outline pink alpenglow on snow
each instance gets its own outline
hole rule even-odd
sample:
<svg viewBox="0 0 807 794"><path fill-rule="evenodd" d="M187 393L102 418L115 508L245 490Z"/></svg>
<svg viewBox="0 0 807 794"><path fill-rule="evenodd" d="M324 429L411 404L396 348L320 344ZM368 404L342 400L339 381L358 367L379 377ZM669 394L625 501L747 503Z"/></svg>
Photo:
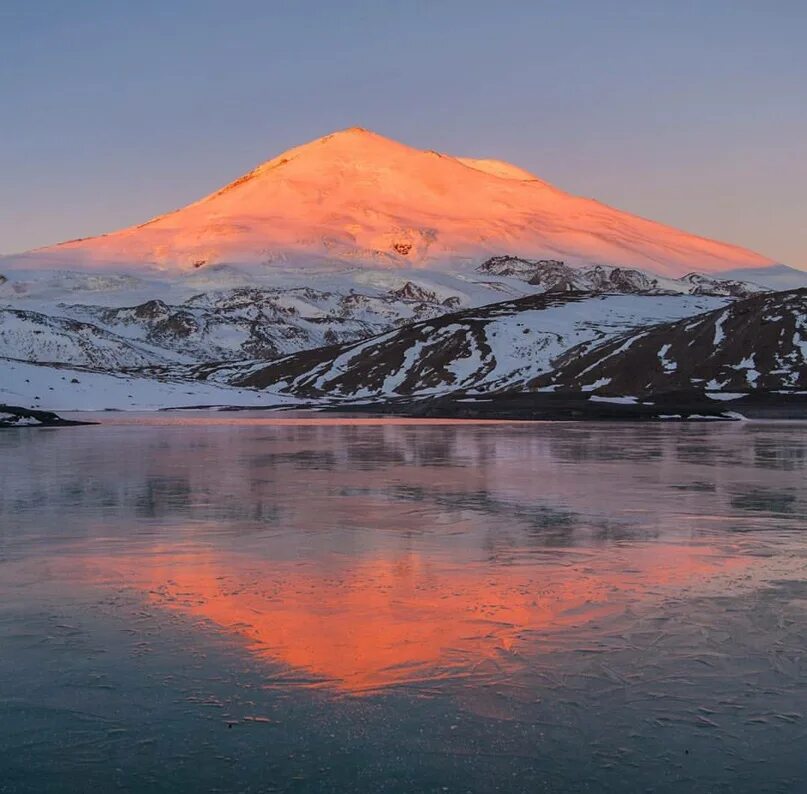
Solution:
<svg viewBox="0 0 807 794"><path fill-rule="evenodd" d="M703 238L611 208L594 200L571 195L508 163L489 159L475 160L415 149L363 129L349 128L287 151L203 199L138 226L33 251L9 260L18 267L101 268L108 266L153 266L173 272L217 263L358 264L395 267L448 267L504 253L528 257L561 259L570 264L599 263L643 268L667 276L771 265L772 261L746 249Z"/></svg>

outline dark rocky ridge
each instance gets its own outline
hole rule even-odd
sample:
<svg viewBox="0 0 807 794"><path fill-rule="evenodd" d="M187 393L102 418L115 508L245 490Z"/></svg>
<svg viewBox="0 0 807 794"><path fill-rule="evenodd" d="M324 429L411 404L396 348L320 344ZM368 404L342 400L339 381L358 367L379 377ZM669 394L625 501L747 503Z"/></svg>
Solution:
<svg viewBox="0 0 807 794"><path fill-rule="evenodd" d="M614 338L592 349L573 348L558 359L554 371L537 378L528 385L534 389L553 388L562 391L587 391L610 395L644 395L700 389L734 392L755 391L787 391L807 389L807 288L789 291L763 294L696 317L657 325Z"/></svg>
<svg viewBox="0 0 807 794"><path fill-rule="evenodd" d="M430 398L389 400L332 405L320 410L337 413L403 416L417 418L471 419L513 421L717 421L740 421L750 419L807 420L807 394L792 393L752 392L741 395L729 402L712 399L703 391L676 392L656 395L651 399L630 403L602 401L585 393L512 391L473 397L454 394Z"/></svg>
<svg viewBox="0 0 807 794"><path fill-rule="evenodd" d="M0 428L45 427L56 427L90 425L97 423L64 419L53 412L0 404Z"/></svg>

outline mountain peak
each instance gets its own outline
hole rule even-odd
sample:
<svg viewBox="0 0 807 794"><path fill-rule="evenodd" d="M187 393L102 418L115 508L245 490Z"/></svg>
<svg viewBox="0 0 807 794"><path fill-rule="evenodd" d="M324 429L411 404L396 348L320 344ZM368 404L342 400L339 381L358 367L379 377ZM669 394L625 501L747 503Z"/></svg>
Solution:
<svg viewBox="0 0 807 794"><path fill-rule="evenodd" d="M94 238L72 241L23 256L23 266L100 267L107 265L156 265L170 270L220 263L329 262L395 267L412 266L438 267L469 261L475 264L505 252L530 259L562 259L570 265L597 263L646 269L670 276L769 265L771 261L747 250L688 234L559 190L519 167L497 159L473 159L417 149L357 126L334 132L284 152L195 203L137 226Z"/></svg>
<svg viewBox="0 0 807 794"><path fill-rule="evenodd" d="M301 145L288 150L292 152L319 148L325 145L334 145L362 147L375 144L396 147L404 145L373 131L359 126L355 126L332 132Z"/></svg>
<svg viewBox="0 0 807 794"><path fill-rule="evenodd" d="M368 129L360 126L352 126L328 134L319 140L337 137L353 137L370 136L383 137Z"/></svg>
<svg viewBox="0 0 807 794"><path fill-rule="evenodd" d="M226 190L232 185L266 172L291 161L303 159L312 162L320 162L342 160L372 160L383 161L390 158L394 152L408 151L413 152L418 151L368 129L356 126L335 131L285 151L261 164L257 168L226 186Z"/></svg>

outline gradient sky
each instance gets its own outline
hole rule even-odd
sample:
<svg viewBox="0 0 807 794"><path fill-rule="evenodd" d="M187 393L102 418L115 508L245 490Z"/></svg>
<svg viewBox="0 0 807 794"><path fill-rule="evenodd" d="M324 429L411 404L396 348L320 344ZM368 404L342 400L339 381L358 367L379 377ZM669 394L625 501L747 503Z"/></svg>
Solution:
<svg viewBox="0 0 807 794"><path fill-rule="evenodd" d="M354 124L422 148L509 160L566 189L690 231L743 245L791 265L807 268L807 2L803 0L502 1L450 0L228 1L2 0L0 20L0 251L8 253L140 222L202 196L290 146Z"/></svg>

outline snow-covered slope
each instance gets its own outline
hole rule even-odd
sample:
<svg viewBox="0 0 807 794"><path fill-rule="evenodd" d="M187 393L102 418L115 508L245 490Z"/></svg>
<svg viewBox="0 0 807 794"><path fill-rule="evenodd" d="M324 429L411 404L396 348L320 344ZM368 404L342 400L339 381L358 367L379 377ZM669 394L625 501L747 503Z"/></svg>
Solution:
<svg viewBox="0 0 807 794"><path fill-rule="evenodd" d="M487 391L519 386L552 368L552 362L565 351L582 343L595 344L606 338L650 323L690 316L725 304L726 298L682 296L598 295L568 293L536 295L445 315L435 319L412 324L356 343L307 351L272 362L247 362L197 368L196 375L235 385L263 388L299 397L345 399L441 393L460 390Z"/></svg>
<svg viewBox="0 0 807 794"><path fill-rule="evenodd" d="M64 308L72 316L84 318L125 337L189 356L200 361L253 357L267 359L318 346L360 339L406 322L441 315L454 306L453 301L441 302L436 295L410 284L402 288L404 293L379 296L356 293L339 294L308 288L273 290L245 287L199 294L178 305L170 305L156 299L131 307L109 308L77 305Z"/></svg>
<svg viewBox="0 0 807 794"><path fill-rule="evenodd" d="M259 385L286 378L282 390L288 394L342 399L360 395L410 394L459 389L490 389L516 385L548 369L552 359L571 346L650 323L687 316L724 303L687 293L739 294L753 285L726 285L708 276L670 279L639 271L596 266L577 272L562 263L545 264L501 256L482 267L446 270L368 268L363 266L301 270L281 266L260 270L221 265L175 274L147 272L131 275L53 271L13 271L0 287L0 355L10 361L2 387L41 406L43 396L53 397L47 407L156 407L208 403L264 404L269 395L208 391L213 386L195 378L199 373L225 383L265 369ZM557 304L558 296L580 283L595 291L625 292L598 298L567 295ZM342 344L349 360L332 362L322 347ZM22 379L22 362L55 365L50 373L38 366ZM65 367L82 368L83 374L67 376Z"/></svg>
<svg viewBox="0 0 807 794"><path fill-rule="evenodd" d="M807 287L807 271L780 264L775 266L756 268L744 268L728 271L721 275L726 278L734 279L756 283L770 290L781 291Z"/></svg>
<svg viewBox="0 0 807 794"><path fill-rule="evenodd" d="M279 155L199 201L136 226L97 237L75 240L0 261L0 273L8 268L37 267L65 269L156 266L173 271L205 267L213 263L302 264L334 262L356 262L391 267L457 264L507 252L531 258L559 258L573 264L599 263L650 269L665 276L769 265L772 261L745 249L699 237L567 193L510 164L492 160L475 160L415 149L362 129L354 128L329 135Z"/></svg>
<svg viewBox="0 0 807 794"><path fill-rule="evenodd" d="M108 372L64 366L45 365L0 358L0 403L57 411L128 410L153 410L172 407L221 406L265 407L291 404L295 402L291 397L274 394L271 390L263 391L229 387L220 384L147 373Z"/></svg>
<svg viewBox="0 0 807 794"><path fill-rule="evenodd" d="M169 354L165 351L148 345L139 345L95 325L66 317L46 315L38 312L8 309L0 309L0 356L35 362L68 363L105 369L118 369L166 364L171 361L188 361L186 357Z"/></svg>
<svg viewBox="0 0 807 794"><path fill-rule="evenodd" d="M88 278L64 272L12 273L0 292L0 346L0 356L115 368L163 363L275 357L313 347L361 339L407 322L436 316L459 307L494 301L504 296L527 294L535 289L514 279L485 280L484 284L442 273L386 271L358 268L339 272L309 273L306 287L288 286L301 280L280 269L260 276L223 266L208 270L164 278ZM114 357L107 354L110 344L120 349Z"/></svg>
<svg viewBox="0 0 807 794"><path fill-rule="evenodd" d="M756 296L697 317L659 325L624 334L594 348L575 348L559 359L555 372L538 378L529 385L533 388L550 388L562 391L591 391L608 395L641 395L693 390L740 392L752 390L807 389L807 288Z"/></svg>
<svg viewBox="0 0 807 794"><path fill-rule="evenodd" d="M212 265L198 270L173 272L145 269L135 274L124 274L55 270L11 270L0 284L0 306L44 311L58 304L87 304L114 308L129 307L154 300L176 305L200 295L225 292L241 288L274 291L309 289L341 296L356 292L370 296L417 299L412 290L425 297L433 296L439 302L456 300L463 306L484 304L504 295L519 296L539 291L517 278L490 278L471 269L436 271L420 268L381 268L354 264L338 268L309 266L304 269L277 265L270 268L237 267L230 265Z"/></svg>

